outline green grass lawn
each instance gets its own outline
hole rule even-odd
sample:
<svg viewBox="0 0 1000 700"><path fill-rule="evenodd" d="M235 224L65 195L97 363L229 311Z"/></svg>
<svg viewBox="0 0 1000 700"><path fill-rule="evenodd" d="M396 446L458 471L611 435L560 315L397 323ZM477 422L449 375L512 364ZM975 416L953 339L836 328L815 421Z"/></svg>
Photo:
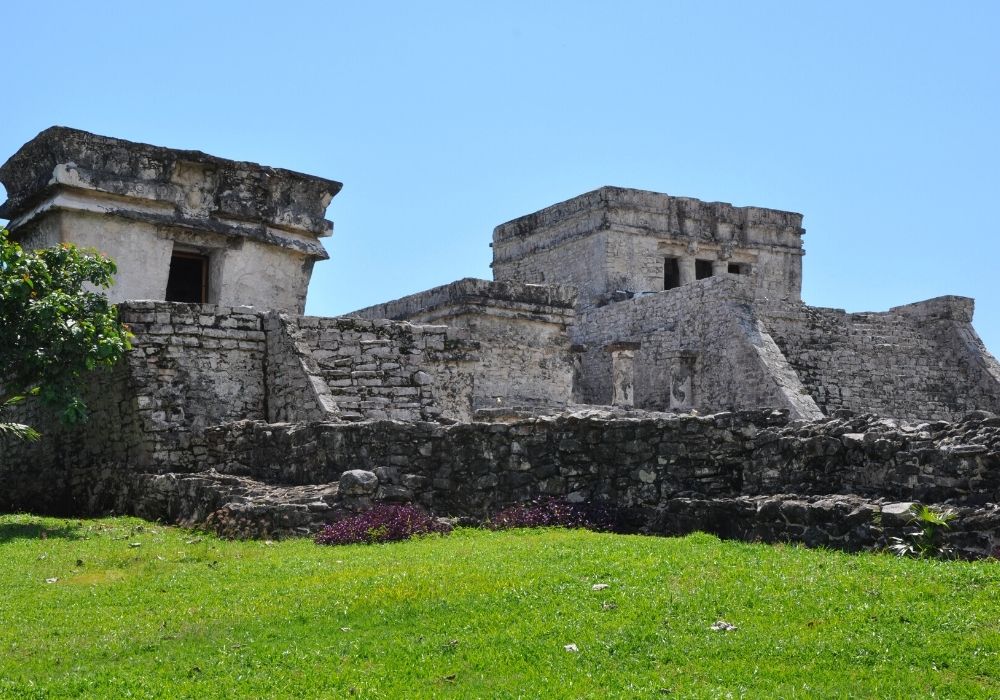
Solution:
<svg viewBox="0 0 1000 700"><path fill-rule="evenodd" d="M501 533L464 529L446 537L375 546L319 547L309 541L233 542L126 518L81 521L0 515L0 697L382 698L939 697L1000 697L1000 565L996 562L939 562L725 542L704 534L672 539L561 530L524 530ZM737 625L732 632L709 629L718 619Z"/></svg>

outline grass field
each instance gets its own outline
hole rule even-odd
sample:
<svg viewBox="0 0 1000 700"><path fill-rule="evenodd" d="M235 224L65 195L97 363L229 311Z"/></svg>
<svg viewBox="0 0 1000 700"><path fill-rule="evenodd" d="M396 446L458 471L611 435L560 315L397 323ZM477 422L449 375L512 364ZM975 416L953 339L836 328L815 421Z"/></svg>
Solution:
<svg viewBox="0 0 1000 700"><path fill-rule="evenodd" d="M126 518L81 521L0 515L0 696L19 698L105 697L212 698L362 698L1000 697L1000 563L937 562L726 542L704 535L670 539L563 530L457 531L449 536L375 546L319 547L309 541L233 542ZM709 629L719 619L737 626L732 632Z"/></svg>

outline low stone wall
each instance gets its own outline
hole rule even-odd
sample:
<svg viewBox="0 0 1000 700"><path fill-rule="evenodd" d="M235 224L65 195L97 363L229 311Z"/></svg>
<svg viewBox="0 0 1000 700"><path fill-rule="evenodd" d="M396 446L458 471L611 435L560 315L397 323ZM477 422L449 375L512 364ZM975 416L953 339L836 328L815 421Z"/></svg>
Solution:
<svg viewBox="0 0 1000 700"><path fill-rule="evenodd" d="M402 486L386 483L394 476L387 469L379 469L382 479L372 472L345 472L339 482L320 485L274 486L246 477L207 472L198 474L132 475L125 493L137 516L190 525L203 525L229 538L272 537L313 534L325 524L364 510L379 501L408 501L421 482L413 477L404 477ZM809 495L781 494L764 496L708 497L680 497L663 499L655 506L613 507L615 531L663 535L682 535L698 531L713 533L723 538L773 543L793 542L852 551L887 548L896 539L914 542L913 508L920 504L839 494ZM995 504L972 507L945 505L932 506L940 511L948 510L955 518L937 533L936 544L953 549L953 555L965 558L1000 557L1000 506ZM455 518L470 525L483 523L484 516Z"/></svg>
<svg viewBox="0 0 1000 700"><path fill-rule="evenodd" d="M708 532L724 538L771 543L788 542L855 552L870 549L883 550L892 544L894 538L912 542L912 503L838 495L805 496L789 495L764 496L708 499L677 498L668 500L659 508L647 514L643 529L648 534L682 535L697 531ZM948 528L939 529L938 544L952 548L956 556L964 558L1000 557L1000 506L994 505L977 507L949 507L955 517Z"/></svg>
<svg viewBox="0 0 1000 700"><path fill-rule="evenodd" d="M703 416L583 410L576 413L450 425L389 421L277 424L241 420L190 435L189 451L200 456L189 473L144 471L124 438L114 438L108 450L89 463L81 457L61 472L50 464L41 476L73 497L62 502L80 514L112 509L182 523L207 523L229 535L308 533L331 521L380 501L419 503L438 514L480 520L513 503L547 496L620 508L637 531L670 534L701 530L744 539L787 540L847 548L877 546L903 527L887 531L882 520L886 504L912 500L959 508L960 518L949 535L970 556L990 553L1000 542L1000 417L979 411L956 423L937 422L909 425L870 416L841 416L819 421L792 421L781 411L751 411ZM29 470L5 466L0 471L5 494L31 493ZM358 469L372 473L370 491L342 493L338 484L345 474Z"/></svg>
<svg viewBox="0 0 1000 700"><path fill-rule="evenodd" d="M1000 501L1000 417L978 412L961 423L899 424L869 416L835 418L814 422L788 421L785 412L749 411L703 417L645 413L635 418L608 417L585 412L506 423L476 423L445 426L423 423L373 422L347 426L328 424L273 425L246 421L206 430L204 465L219 472L249 477L270 483L303 484L333 482L347 469L374 470L387 493L419 502L441 513L481 516L508 504L543 496L564 497L571 501L608 501L624 507L657 507L666 499L681 497L728 497L782 493L813 494L843 493L886 498L974 505Z"/></svg>

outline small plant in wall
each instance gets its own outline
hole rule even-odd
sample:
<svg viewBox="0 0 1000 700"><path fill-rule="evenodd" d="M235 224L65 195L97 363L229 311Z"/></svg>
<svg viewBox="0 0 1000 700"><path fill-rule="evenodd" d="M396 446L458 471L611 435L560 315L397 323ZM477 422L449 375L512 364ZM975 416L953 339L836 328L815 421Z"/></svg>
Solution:
<svg viewBox="0 0 1000 700"><path fill-rule="evenodd" d="M905 531L902 537L891 537L888 549L898 556L947 559L954 557L954 548L941 541L942 532L950 527L950 523L957 516L951 509L937 510L926 505L914 504L911 508L910 530Z"/></svg>

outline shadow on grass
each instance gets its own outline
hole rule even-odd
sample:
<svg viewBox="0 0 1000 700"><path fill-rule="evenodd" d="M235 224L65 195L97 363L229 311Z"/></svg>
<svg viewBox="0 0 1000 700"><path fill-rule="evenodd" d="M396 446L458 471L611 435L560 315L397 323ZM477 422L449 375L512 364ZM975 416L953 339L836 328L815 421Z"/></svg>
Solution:
<svg viewBox="0 0 1000 700"><path fill-rule="evenodd" d="M9 523L0 525L0 544L20 539L58 539L77 540L82 539L85 535L81 524L71 523L56 526L46 525L39 523Z"/></svg>

